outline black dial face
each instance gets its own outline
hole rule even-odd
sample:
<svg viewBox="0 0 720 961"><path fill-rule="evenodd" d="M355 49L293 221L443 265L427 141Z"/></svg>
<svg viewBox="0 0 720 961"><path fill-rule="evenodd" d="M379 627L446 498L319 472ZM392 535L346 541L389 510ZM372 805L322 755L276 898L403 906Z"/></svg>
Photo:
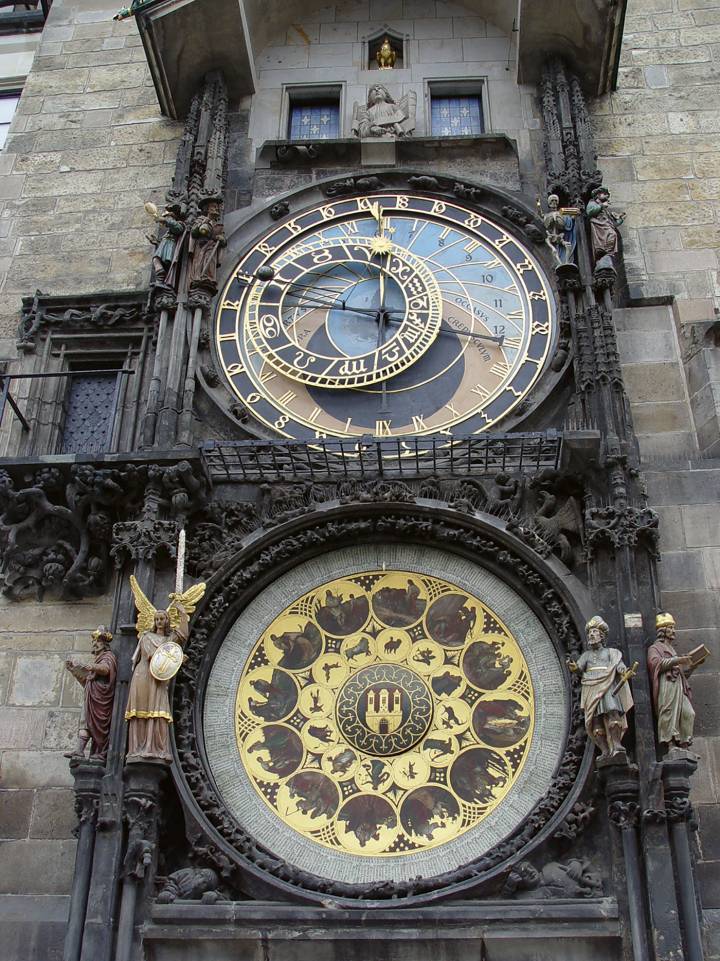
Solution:
<svg viewBox="0 0 720 961"><path fill-rule="evenodd" d="M274 227L243 256L226 285L219 303L215 332L218 355L233 390L252 414L279 435L305 440L333 436L343 437L481 433L495 425L525 397L540 377L557 333L551 291L534 257L520 241L485 216L456 202L389 191L381 194L340 199L314 207Z"/></svg>

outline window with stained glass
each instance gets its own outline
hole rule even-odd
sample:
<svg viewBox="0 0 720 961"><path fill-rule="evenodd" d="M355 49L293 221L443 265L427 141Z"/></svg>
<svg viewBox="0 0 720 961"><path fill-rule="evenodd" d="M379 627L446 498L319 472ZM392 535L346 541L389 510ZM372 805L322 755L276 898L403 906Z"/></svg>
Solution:
<svg viewBox="0 0 720 961"><path fill-rule="evenodd" d="M335 101L291 103L290 110L289 139L294 140L308 140L337 139L340 135L340 118L339 103Z"/></svg>
<svg viewBox="0 0 720 961"><path fill-rule="evenodd" d="M436 136L460 136L475 135L483 133L483 117L481 95L477 94L452 96L448 95L431 95L431 124L432 134Z"/></svg>

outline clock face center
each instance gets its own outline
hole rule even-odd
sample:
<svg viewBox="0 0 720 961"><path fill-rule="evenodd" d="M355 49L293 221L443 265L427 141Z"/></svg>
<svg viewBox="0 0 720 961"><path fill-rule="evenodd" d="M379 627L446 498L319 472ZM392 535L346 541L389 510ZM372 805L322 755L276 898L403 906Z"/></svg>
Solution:
<svg viewBox="0 0 720 961"><path fill-rule="evenodd" d="M411 749L421 740L429 728L433 715L433 701L429 689L421 677L412 670L400 664L373 664L361 669L346 680L338 693L336 709L338 729L349 743L365 754L381 757L399 754Z"/></svg>

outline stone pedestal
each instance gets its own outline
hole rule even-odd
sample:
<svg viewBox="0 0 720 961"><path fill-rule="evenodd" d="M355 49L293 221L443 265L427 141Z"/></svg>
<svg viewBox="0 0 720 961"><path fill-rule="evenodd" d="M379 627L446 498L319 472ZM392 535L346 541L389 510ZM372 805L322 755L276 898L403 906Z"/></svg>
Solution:
<svg viewBox="0 0 720 961"><path fill-rule="evenodd" d="M70 769L75 781L75 809L78 816L78 824L75 832L78 839L73 879L71 901L65 940L63 959L67 961L79 961L80 957L92 868L99 801L101 790L101 782L105 772L105 763L98 760L73 759L70 763Z"/></svg>
<svg viewBox="0 0 720 961"><path fill-rule="evenodd" d="M596 767L606 794L609 820L620 831L625 869L630 927L634 961L649 961L650 956L645 921L647 907L645 901L641 859L638 838L640 818L639 789L639 774L637 766L629 762L628 755L624 752L613 756L599 758Z"/></svg>
<svg viewBox="0 0 720 961"><path fill-rule="evenodd" d="M115 961L130 961L135 938L136 916L138 893L148 893L153 882L157 860L157 826L159 814L159 797L161 784L168 772L168 766L159 762L135 762L125 766L124 818L128 828L127 846L122 868L123 882L116 946Z"/></svg>

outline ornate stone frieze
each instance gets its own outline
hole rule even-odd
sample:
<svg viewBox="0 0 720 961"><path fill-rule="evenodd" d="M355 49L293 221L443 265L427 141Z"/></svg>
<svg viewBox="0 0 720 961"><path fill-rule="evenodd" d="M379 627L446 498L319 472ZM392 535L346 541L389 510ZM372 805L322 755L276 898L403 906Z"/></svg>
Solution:
<svg viewBox="0 0 720 961"><path fill-rule="evenodd" d="M146 296L145 292L109 293L104 295L48 296L38 291L34 296L23 298L22 313L17 334L17 347L25 351L34 351L37 336L49 329L57 330L82 329L101 330L111 327L124 327L147 323Z"/></svg>

